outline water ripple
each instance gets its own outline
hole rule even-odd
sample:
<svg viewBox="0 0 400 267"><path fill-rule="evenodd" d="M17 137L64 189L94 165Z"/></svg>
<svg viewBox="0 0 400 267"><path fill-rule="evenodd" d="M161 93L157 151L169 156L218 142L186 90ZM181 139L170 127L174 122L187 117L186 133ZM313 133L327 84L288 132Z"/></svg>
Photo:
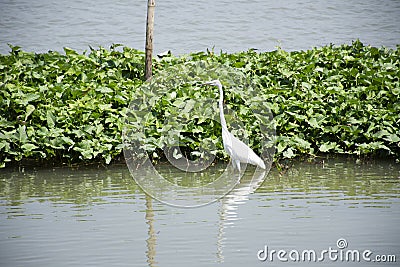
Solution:
<svg viewBox="0 0 400 267"><path fill-rule="evenodd" d="M156 54L170 49L175 54L187 53L215 47L216 51L221 50L231 52L246 50L250 48L257 48L262 51L275 49L278 45L287 50L302 50L331 43L348 43L357 38L366 43L376 46L386 45L394 48L400 41L400 2L395 0L380 2L368 0L326 2L321 0L315 1L266 1L262 0L250 1L235 0L225 1L199 1L189 0L179 4L174 0L157 1L155 25L155 48ZM144 44L146 9L146 1L134 2L125 0L115 1L99 0L94 6L82 0L56 1L47 0L31 1L23 0L11 1L2 0L0 4L0 53L8 53L7 43L21 46L25 49L40 52L51 50L61 51L64 45L81 51L87 50L89 46L108 46L114 43L122 43L143 50Z"/></svg>

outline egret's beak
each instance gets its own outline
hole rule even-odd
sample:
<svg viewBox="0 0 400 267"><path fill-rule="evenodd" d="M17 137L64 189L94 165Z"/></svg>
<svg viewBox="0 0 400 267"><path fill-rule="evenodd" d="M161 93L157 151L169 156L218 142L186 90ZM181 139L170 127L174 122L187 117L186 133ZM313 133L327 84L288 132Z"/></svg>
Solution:
<svg viewBox="0 0 400 267"><path fill-rule="evenodd" d="M206 82L201 84L200 85L200 86L213 85L215 84L212 82Z"/></svg>
<svg viewBox="0 0 400 267"><path fill-rule="evenodd" d="M195 82L194 86L194 90L199 89L199 88L204 86L209 84L207 83L198 83L201 81L196 81L198 82Z"/></svg>

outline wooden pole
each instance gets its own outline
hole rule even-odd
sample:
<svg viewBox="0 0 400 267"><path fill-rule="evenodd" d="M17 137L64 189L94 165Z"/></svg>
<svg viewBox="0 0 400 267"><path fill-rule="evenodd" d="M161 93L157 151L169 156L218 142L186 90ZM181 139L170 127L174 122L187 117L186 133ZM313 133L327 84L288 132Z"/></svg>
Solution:
<svg viewBox="0 0 400 267"><path fill-rule="evenodd" d="M146 241L147 245L147 252L146 250L147 262L148 262L150 267L152 267L156 266L156 259L155 261L156 254L156 250L157 238L155 229L154 225L155 221L154 210L152 206L152 198L146 194L145 196L146 204L146 208L145 215L146 223L148 226L148 237Z"/></svg>
<svg viewBox="0 0 400 267"><path fill-rule="evenodd" d="M155 0L148 0L147 18L146 29L146 34L145 55L145 79L147 80L151 78L152 74L152 63L153 41L153 36L154 22L154 18Z"/></svg>

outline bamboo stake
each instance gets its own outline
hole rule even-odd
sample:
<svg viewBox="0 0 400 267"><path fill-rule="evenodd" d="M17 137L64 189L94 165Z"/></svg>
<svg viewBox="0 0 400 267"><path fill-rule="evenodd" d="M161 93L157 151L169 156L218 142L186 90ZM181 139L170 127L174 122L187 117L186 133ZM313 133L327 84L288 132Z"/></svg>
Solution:
<svg viewBox="0 0 400 267"><path fill-rule="evenodd" d="M154 22L154 18L155 0L148 0L147 18L146 29L146 34L145 55L145 79L147 80L151 78L152 74L152 63L153 41L153 36Z"/></svg>
<svg viewBox="0 0 400 267"><path fill-rule="evenodd" d="M146 250L147 262L148 262L150 267L152 267L156 265L155 256L156 258L156 250L157 238L154 223L155 225L154 210L152 204L152 199L149 195L145 195L146 204L145 217L146 223L148 226L148 237L146 241L147 245L147 252Z"/></svg>

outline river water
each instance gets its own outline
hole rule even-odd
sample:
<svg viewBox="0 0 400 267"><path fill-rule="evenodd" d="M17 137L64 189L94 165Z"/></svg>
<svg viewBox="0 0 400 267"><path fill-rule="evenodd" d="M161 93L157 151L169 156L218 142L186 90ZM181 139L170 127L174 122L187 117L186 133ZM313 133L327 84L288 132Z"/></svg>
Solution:
<svg viewBox="0 0 400 267"><path fill-rule="evenodd" d="M297 163L284 173L280 173L274 167L261 186L252 194L239 194L237 190L218 202L199 208L175 208L161 203L146 196L135 183L125 165L114 165L107 168L100 167L60 168L31 168L4 169L0 171L0 266L262 266L286 266L289 262L284 262L275 257L260 261L257 254L267 246L269 251L274 250L294 251L314 250L319 258L321 251L330 249L345 253L350 250L362 253L367 250L372 251L367 259L376 260L375 256L396 256L397 263L387 262L381 266L398 266L400 246L400 165L388 162L376 162L357 164L353 160L326 160L319 164ZM357 264L365 266L366 260L345 262L345 258L335 258L333 253L331 260L326 254L322 265ZM300 260L297 266L321 266L321 262L309 262L308 257L304 262ZM159 172L168 172L169 168L159 166ZM339 249L337 240L346 245ZM366 266L377 266L375 262ZM238 186L245 188L245 182ZM260 258L265 257L261 251ZM286 257L290 263L294 261Z"/></svg>
<svg viewBox="0 0 400 267"><path fill-rule="evenodd" d="M233 52L256 48L262 51L272 50L279 46L287 50L303 50L332 43L337 44L348 43L358 38L363 42L375 46L386 46L394 48L400 41L400 1L396 0L377 1L373 0L339 0L335 1L315 0L286 0L282 1L260 0L247 1L243 0L198 1L194 0L179 1L171 0L157 0L155 12L155 29L154 44L156 54L170 49L174 54L180 54L211 49ZM0 0L0 53L6 53L10 50L7 44L18 45L29 51L44 52L51 50L62 51L64 45L80 51L101 45L107 47L118 42L144 51L144 43L147 0L117 0L113 1L103 0L92 1L74 0Z"/></svg>

